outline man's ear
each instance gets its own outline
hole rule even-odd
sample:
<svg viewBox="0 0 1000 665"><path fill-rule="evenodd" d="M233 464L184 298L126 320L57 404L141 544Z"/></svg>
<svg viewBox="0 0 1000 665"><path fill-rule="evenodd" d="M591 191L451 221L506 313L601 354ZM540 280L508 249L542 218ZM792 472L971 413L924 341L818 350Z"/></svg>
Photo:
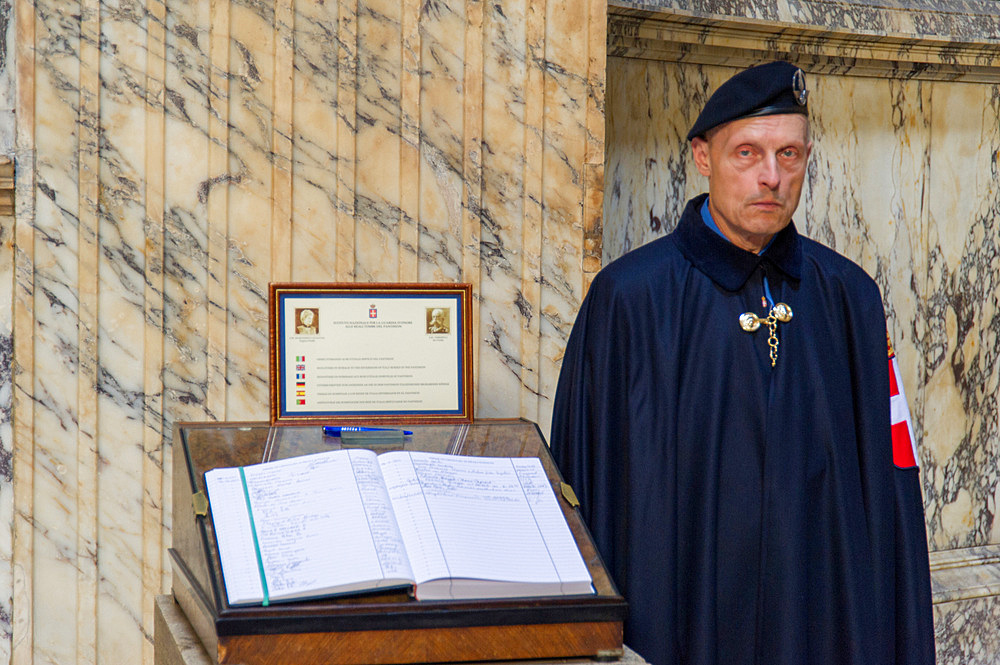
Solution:
<svg viewBox="0 0 1000 665"><path fill-rule="evenodd" d="M694 137L691 142L692 154L698 171L704 176L709 177L711 174L711 168L708 153L708 143L703 137Z"/></svg>

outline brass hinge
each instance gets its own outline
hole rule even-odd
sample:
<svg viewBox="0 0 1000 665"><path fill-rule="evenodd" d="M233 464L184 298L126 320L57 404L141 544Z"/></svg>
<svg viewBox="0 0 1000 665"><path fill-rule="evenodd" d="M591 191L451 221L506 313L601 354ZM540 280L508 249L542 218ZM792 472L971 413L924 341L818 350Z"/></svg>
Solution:
<svg viewBox="0 0 1000 665"><path fill-rule="evenodd" d="M570 485L562 481L561 486L561 491L564 498L571 506L575 508L579 506L579 501L574 491Z"/></svg>
<svg viewBox="0 0 1000 665"><path fill-rule="evenodd" d="M192 502L195 515L203 517L208 514L209 504L207 497L201 490L192 495Z"/></svg>

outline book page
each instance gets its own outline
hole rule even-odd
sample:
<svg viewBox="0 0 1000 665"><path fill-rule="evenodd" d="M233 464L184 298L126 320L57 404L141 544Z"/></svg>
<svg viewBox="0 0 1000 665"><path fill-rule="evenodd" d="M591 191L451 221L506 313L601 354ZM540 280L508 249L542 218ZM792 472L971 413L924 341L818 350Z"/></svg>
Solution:
<svg viewBox="0 0 1000 665"><path fill-rule="evenodd" d="M417 582L424 580L449 577L449 572L422 489L410 457L410 452L401 452L382 453L378 458L389 495L414 577Z"/></svg>
<svg viewBox="0 0 1000 665"><path fill-rule="evenodd" d="M213 525L222 565L224 582L229 604L259 603L263 598L263 589L259 573L256 555L251 544L253 539L250 521L238 468L220 468L206 474L206 486L211 499Z"/></svg>
<svg viewBox="0 0 1000 665"><path fill-rule="evenodd" d="M366 450L353 449L326 452L244 467L248 494L268 595L273 600L300 598L400 584L413 579L374 453ZM209 496L213 506L213 519L218 524L215 508L219 501L210 489ZM252 542L242 546L252 552ZM207 479L218 470L206 474Z"/></svg>
<svg viewBox="0 0 1000 665"><path fill-rule="evenodd" d="M538 458L512 458L512 462L528 502L539 528L549 554L562 582L569 584L581 580L590 580L589 572L563 514L548 478Z"/></svg>
<svg viewBox="0 0 1000 665"><path fill-rule="evenodd" d="M415 452L392 452L379 457L418 585L428 580L446 578L510 583L516 587L510 590L454 591L463 583L452 582L450 591L435 591L435 597L465 597L470 593L486 596L535 595L527 586L545 584L546 593L560 593L564 583L569 583L568 592L590 592L590 578L538 458L494 458Z"/></svg>

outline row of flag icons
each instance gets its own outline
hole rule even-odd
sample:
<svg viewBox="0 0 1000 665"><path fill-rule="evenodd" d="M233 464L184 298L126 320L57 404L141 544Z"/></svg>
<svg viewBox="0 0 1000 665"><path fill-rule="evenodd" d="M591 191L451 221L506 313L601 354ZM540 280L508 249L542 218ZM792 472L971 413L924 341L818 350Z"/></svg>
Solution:
<svg viewBox="0 0 1000 665"><path fill-rule="evenodd" d="M306 401L305 382L306 375L305 373L306 367L305 362L307 358L304 355L295 357L296 383L295 382L296 394L296 401L297 405L305 405Z"/></svg>
<svg viewBox="0 0 1000 665"><path fill-rule="evenodd" d="M295 385L296 391L296 404L300 406L304 406L306 402L305 380L306 376L305 372L306 368L305 362L307 357L302 355L295 357L295 361L296 381ZM372 304L369 309L369 318L377 318L378 314L376 305Z"/></svg>

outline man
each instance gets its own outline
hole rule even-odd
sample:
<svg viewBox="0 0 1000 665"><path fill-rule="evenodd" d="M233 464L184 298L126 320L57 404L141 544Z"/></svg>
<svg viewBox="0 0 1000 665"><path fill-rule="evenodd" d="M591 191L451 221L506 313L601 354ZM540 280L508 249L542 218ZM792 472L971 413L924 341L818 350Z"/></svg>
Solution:
<svg viewBox="0 0 1000 665"><path fill-rule="evenodd" d="M554 408L551 444L559 466L576 491L599 551L630 606L624 641L653 664L747 665L922 664L934 662L927 549L915 455L892 456L886 326L879 288L855 263L798 234L790 219L798 203L810 150L804 75L791 64L776 62L748 69L723 84L709 100L688 136L697 169L709 179L709 192L688 202L675 231L622 257L598 273L578 315L563 362Z"/></svg>
<svg viewBox="0 0 1000 665"><path fill-rule="evenodd" d="M449 333L449 322L447 316L448 312L444 309L438 308L434 308L430 314L430 320L427 326L427 332L432 334L445 333Z"/></svg>

